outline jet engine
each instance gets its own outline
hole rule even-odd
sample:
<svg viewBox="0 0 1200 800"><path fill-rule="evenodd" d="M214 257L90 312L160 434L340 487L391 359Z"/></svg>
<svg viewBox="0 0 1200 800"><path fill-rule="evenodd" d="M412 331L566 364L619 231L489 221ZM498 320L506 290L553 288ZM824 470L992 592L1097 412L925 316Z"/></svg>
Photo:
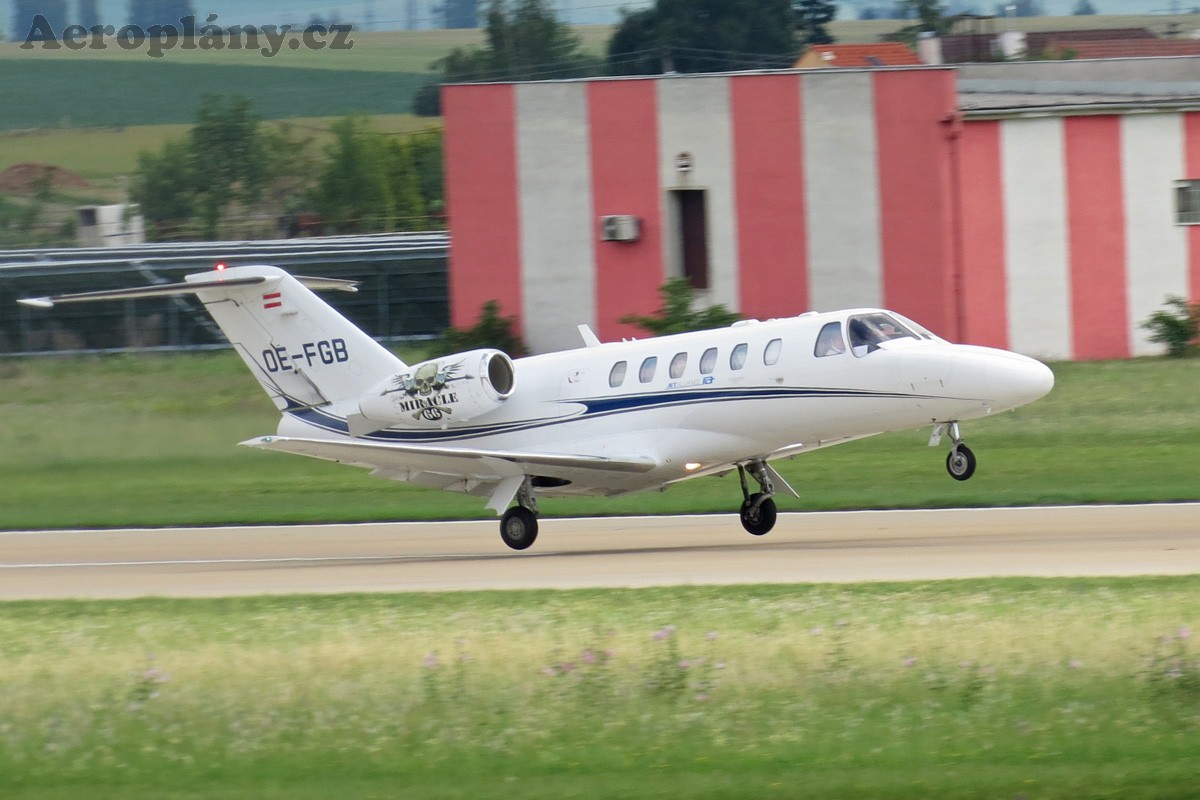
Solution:
<svg viewBox="0 0 1200 800"><path fill-rule="evenodd" d="M515 374L513 362L505 353L493 349L482 349L442 357L415 365L378 383L359 400L358 415L349 415L350 433L357 435L386 427L425 428L442 427L475 419L497 410L513 392Z"/></svg>

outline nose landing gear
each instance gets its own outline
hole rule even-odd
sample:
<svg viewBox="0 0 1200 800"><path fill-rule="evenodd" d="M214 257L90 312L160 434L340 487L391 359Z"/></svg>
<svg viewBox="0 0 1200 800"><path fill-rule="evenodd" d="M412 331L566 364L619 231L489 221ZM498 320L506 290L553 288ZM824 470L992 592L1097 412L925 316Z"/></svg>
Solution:
<svg viewBox="0 0 1200 800"><path fill-rule="evenodd" d="M958 422L952 421L948 423L939 423L934 426L930 441L930 446L936 446L940 441L942 434L948 431L952 441L952 447L946 458L946 467L950 476L956 480L965 481L972 477L976 468L976 458L973 452L962 442Z"/></svg>

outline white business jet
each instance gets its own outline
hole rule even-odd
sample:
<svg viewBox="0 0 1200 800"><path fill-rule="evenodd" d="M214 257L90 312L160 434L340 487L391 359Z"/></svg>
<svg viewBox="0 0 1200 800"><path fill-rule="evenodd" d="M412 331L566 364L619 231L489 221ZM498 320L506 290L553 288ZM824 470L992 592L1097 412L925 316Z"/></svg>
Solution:
<svg viewBox="0 0 1200 800"><path fill-rule="evenodd" d="M742 488L741 523L750 534L765 535L776 523L775 491L795 492L768 462L879 433L931 425L931 447L948 432L952 443L946 462L951 477L965 481L974 473L976 458L960 437L959 422L1017 408L1049 393L1054 374L1039 361L1002 350L948 343L897 313L876 309L811 312L793 318L739 322L727 328L605 344L581 324L583 348L517 359L491 348L464 352L409 366L360 330L310 290L355 290L354 282L294 276L271 265L219 268L186 276L184 283L21 300L43 309L60 303L185 294L196 294L282 413L277 432L241 444L366 467L381 477L489 498L486 506L501 515L501 538L511 549L527 549L537 537L538 495L614 495L664 487L697 476L738 472Z"/></svg>

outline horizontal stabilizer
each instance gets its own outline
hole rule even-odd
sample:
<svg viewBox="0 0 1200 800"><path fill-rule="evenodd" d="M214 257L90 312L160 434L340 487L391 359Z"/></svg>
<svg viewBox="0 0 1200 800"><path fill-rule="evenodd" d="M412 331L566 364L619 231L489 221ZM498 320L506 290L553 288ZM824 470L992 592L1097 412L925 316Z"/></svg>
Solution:
<svg viewBox="0 0 1200 800"><path fill-rule="evenodd" d="M271 282L278 282L279 278L266 276L253 276L224 279L219 271L198 274L187 282L169 283L146 286L20 299L19 303L34 308L51 308L58 304L191 294L206 289L246 286ZM357 291L357 282L337 279L294 276L297 281L313 290Z"/></svg>

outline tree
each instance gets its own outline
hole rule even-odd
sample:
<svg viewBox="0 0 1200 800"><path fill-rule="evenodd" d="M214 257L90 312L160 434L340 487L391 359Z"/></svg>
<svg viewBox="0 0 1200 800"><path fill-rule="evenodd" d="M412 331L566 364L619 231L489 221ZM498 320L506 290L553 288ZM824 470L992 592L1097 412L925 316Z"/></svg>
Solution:
<svg viewBox="0 0 1200 800"><path fill-rule="evenodd" d="M1087 15L1093 15L1097 14L1097 10L1090 0L1078 0L1072 10L1072 15L1080 16Z"/></svg>
<svg viewBox="0 0 1200 800"><path fill-rule="evenodd" d="M444 188L443 141L441 129L432 129L411 136L409 140L410 152L417 175L419 189L428 219L427 222L438 226L444 226L445 193Z"/></svg>
<svg viewBox="0 0 1200 800"><path fill-rule="evenodd" d="M476 0L446 0L440 5L435 7L434 13L440 17L445 28L450 29L460 29L477 28L479 24L477 4Z"/></svg>
<svg viewBox="0 0 1200 800"><path fill-rule="evenodd" d="M730 311L723 305L715 305L697 311L692 309L694 291L687 278L673 278L662 285L659 290L662 305L652 316L628 315L621 318L619 322L636 325L655 335L663 335L724 327L741 318L739 314Z"/></svg>
<svg viewBox="0 0 1200 800"><path fill-rule="evenodd" d="M98 0L79 0L78 5L78 12L76 16L76 22L86 28L91 28L102 23L98 7Z"/></svg>
<svg viewBox="0 0 1200 800"><path fill-rule="evenodd" d="M917 19L915 23L904 27L884 37L886 41L897 41L904 42L911 46L915 45L920 33L929 32L944 34L948 32L951 26L951 20L947 15L945 7L936 0L900 0L896 9L902 19Z"/></svg>
<svg viewBox="0 0 1200 800"><path fill-rule="evenodd" d="M420 188L420 183L410 144L400 139L392 139L386 146L385 157L388 183L393 200L394 212L397 230L408 231L420 230L425 227L426 211Z"/></svg>
<svg viewBox="0 0 1200 800"><path fill-rule="evenodd" d="M946 15L946 8L937 0L902 0L901 4L918 20L916 31L923 32L945 33L949 28L950 23Z"/></svg>
<svg viewBox="0 0 1200 800"><path fill-rule="evenodd" d="M222 219L233 204L250 207L258 201L269 178L270 159L258 117L251 111L248 98L240 96L232 97L227 104L220 97L209 95L203 98L196 112L196 123L184 139L167 141L159 153L140 152L131 195L162 237L174 236L194 218L199 217L201 235L210 239L217 237Z"/></svg>
<svg viewBox="0 0 1200 800"><path fill-rule="evenodd" d="M595 60L581 53L579 37L558 20L548 0L518 0L511 4L505 0L494 0L486 15L485 48L458 48L432 65L441 75L440 83L449 83L494 80L498 81L580 77L596 72ZM436 84L431 84L418 92L414 100L414 111L431 117L440 113L440 99Z"/></svg>
<svg viewBox="0 0 1200 800"><path fill-rule="evenodd" d="M195 214L195 199L192 189L194 182L188 140L184 138L166 141L159 153L143 151L137 155L137 167L130 189L131 199L139 205L142 213L150 225L150 237L158 240L175 238L181 229Z"/></svg>
<svg viewBox="0 0 1200 800"><path fill-rule="evenodd" d="M364 122L346 117L331 126L335 141L327 148L327 159L312 196L313 205L327 227L338 232L368 232L392 230L395 220L395 205L389 180L388 159L381 138L369 132Z"/></svg>
<svg viewBox="0 0 1200 800"><path fill-rule="evenodd" d="M258 200L267 181L267 151L259 130L260 118L252 112L248 98L241 96L233 96L227 105L217 96L205 95L197 110L196 123L190 133L190 158L195 176L195 206L201 221L203 236L216 238L220 221L227 207L234 201L248 207Z"/></svg>
<svg viewBox="0 0 1200 800"><path fill-rule="evenodd" d="M607 57L609 74L654 74L665 71L690 72L724 71L743 68L791 66L797 49L794 38L797 17L789 0L657 0L653 8L623 14L622 22L609 43Z"/></svg>
<svg viewBox="0 0 1200 800"><path fill-rule="evenodd" d="M68 24L67 0L14 0L14 10L12 36L13 40L24 41L28 37L33 41L46 40L45 31L40 25L37 31L34 27L34 21L39 15L45 19L48 28L55 38L61 37Z"/></svg>
<svg viewBox="0 0 1200 800"><path fill-rule="evenodd" d="M178 25L185 16L195 16L191 0L129 0L129 22L140 27L144 30L153 25Z"/></svg>
<svg viewBox="0 0 1200 800"><path fill-rule="evenodd" d="M796 19L796 27L799 40L806 46L832 43L834 39L827 31L826 27L836 16L837 8L833 0L793 0L793 9Z"/></svg>

